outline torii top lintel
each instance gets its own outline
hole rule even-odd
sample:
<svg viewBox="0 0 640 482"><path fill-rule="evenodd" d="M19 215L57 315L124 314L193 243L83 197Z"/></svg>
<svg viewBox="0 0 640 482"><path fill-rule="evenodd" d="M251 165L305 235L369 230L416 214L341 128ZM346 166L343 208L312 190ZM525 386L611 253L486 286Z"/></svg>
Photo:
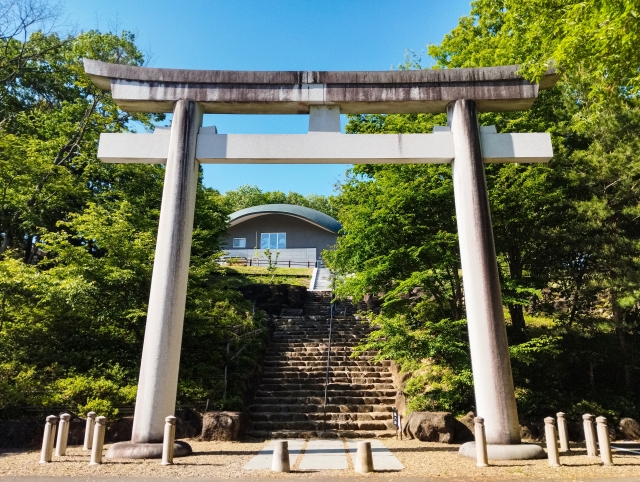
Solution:
<svg viewBox="0 0 640 482"><path fill-rule="evenodd" d="M243 71L170 69L129 66L84 59L85 71L97 87L111 91L114 99L122 109L132 112L172 112L175 101L184 99L202 103L205 113L272 114L306 114L313 105L339 106L341 113L360 114L442 113L450 102L460 99L474 99L480 112L519 111L528 109L536 98L539 90L552 87L559 77L551 70L536 85L518 75L519 66L431 70L372 71Z"/></svg>

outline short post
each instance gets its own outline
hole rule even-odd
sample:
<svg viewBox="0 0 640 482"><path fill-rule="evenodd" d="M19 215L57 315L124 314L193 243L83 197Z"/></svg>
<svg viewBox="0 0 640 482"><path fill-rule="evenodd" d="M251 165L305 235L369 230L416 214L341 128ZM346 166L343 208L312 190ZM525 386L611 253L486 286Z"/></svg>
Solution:
<svg viewBox="0 0 640 482"><path fill-rule="evenodd" d="M357 443L357 451L356 456L355 471L361 473L369 473L374 471L372 453L371 447L371 443L363 441Z"/></svg>
<svg viewBox="0 0 640 482"><path fill-rule="evenodd" d="M599 444L601 459L604 465L612 465L613 463L610 444L608 426L606 417L601 416L596 418L597 426L598 446Z"/></svg>
<svg viewBox="0 0 640 482"><path fill-rule="evenodd" d="M165 424L163 444L162 459L161 465L173 465L174 450L174 446L176 427L176 416L167 416L165 419Z"/></svg>
<svg viewBox="0 0 640 482"><path fill-rule="evenodd" d="M55 429L58 419L55 415L51 415L46 417L46 421L43 438L43 442L42 446L41 453L40 463L48 463L52 461L53 445L53 441L55 434Z"/></svg>
<svg viewBox="0 0 640 482"><path fill-rule="evenodd" d="M93 436L96 413L92 411L87 413L86 425L85 428L83 451L91 450L92 446L92 442Z"/></svg>
<svg viewBox="0 0 640 482"><path fill-rule="evenodd" d="M484 418L480 417L475 417L474 421L476 450L477 456L477 467L488 467L488 460L486 440L485 430L484 423Z"/></svg>
<svg viewBox="0 0 640 482"><path fill-rule="evenodd" d="M272 471L281 472L290 472L290 461L287 441L276 441L274 449L271 469Z"/></svg>
<svg viewBox="0 0 640 482"><path fill-rule="evenodd" d="M550 467L560 467L558 444L555 422L554 418L550 417L544 418L545 426L545 435L547 448L548 458L548 462Z"/></svg>
<svg viewBox="0 0 640 482"><path fill-rule="evenodd" d="M98 416L95 421L94 434L92 445L91 459L89 465L100 465L102 462L102 455L104 443L106 427L106 417L102 416Z"/></svg>
<svg viewBox="0 0 640 482"><path fill-rule="evenodd" d="M596 437L594 423L593 425L594 416L590 414L584 414L583 417L583 426L587 452L587 456L596 457L598 456L598 451L596 441Z"/></svg>
<svg viewBox="0 0 640 482"><path fill-rule="evenodd" d="M567 421L563 412L557 412L557 427L559 438L560 452L566 452L570 451Z"/></svg>
<svg viewBox="0 0 640 482"><path fill-rule="evenodd" d="M55 455L58 456L62 456L66 455L67 444L70 424L70 420L71 414L65 413L60 415L60 419L57 437Z"/></svg>

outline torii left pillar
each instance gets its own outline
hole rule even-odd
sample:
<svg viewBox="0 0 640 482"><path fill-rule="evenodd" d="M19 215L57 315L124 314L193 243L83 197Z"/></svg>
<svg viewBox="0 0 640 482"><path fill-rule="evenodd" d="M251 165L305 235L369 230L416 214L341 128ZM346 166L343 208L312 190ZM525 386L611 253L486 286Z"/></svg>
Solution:
<svg viewBox="0 0 640 482"><path fill-rule="evenodd" d="M165 418L175 414L179 365L187 288L197 185L199 167L195 157L197 136L203 117L203 107L194 101L178 100L174 107L158 231L139 380L131 441L114 444L106 454L107 458L161 458ZM184 442L176 442L173 455L177 457L191 454L191 447Z"/></svg>

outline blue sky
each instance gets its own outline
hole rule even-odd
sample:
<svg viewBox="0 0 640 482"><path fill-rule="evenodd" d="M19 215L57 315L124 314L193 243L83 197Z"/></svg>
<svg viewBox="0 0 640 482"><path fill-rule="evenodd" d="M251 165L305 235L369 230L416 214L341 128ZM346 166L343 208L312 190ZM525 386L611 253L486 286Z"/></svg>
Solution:
<svg viewBox="0 0 640 482"><path fill-rule="evenodd" d="M60 25L73 32L97 28L103 31L129 30L135 33L138 45L154 67L235 70L387 70L403 61L407 48L419 54L425 53L427 44L439 43L445 34L455 27L459 18L470 13L469 0L223 0L63 0ZM208 165L203 167L205 185L225 192L245 184L256 185L263 190L295 191L304 194L331 194L335 183L343 178L347 165ZM217 125L219 133L306 133L309 116L255 115L205 115L204 125ZM428 59L423 55L423 65L429 65Z"/></svg>

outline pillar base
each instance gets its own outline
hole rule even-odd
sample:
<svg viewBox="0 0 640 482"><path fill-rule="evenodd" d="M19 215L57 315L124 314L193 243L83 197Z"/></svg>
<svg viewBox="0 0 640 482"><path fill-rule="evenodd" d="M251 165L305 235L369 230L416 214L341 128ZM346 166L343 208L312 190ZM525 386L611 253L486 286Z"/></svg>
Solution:
<svg viewBox="0 0 640 482"><path fill-rule="evenodd" d="M499 460L525 460L545 458L547 453L538 445L534 444L523 444L499 445L487 444L487 453L488 459ZM468 457L476 459L477 455L475 442L467 442L460 447L459 454Z"/></svg>
<svg viewBox="0 0 640 482"><path fill-rule="evenodd" d="M163 443L143 443L119 442L110 446L105 455L106 459L161 459L162 455ZM183 441L176 441L174 444L174 457L184 457L192 454L192 449L190 445Z"/></svg>

